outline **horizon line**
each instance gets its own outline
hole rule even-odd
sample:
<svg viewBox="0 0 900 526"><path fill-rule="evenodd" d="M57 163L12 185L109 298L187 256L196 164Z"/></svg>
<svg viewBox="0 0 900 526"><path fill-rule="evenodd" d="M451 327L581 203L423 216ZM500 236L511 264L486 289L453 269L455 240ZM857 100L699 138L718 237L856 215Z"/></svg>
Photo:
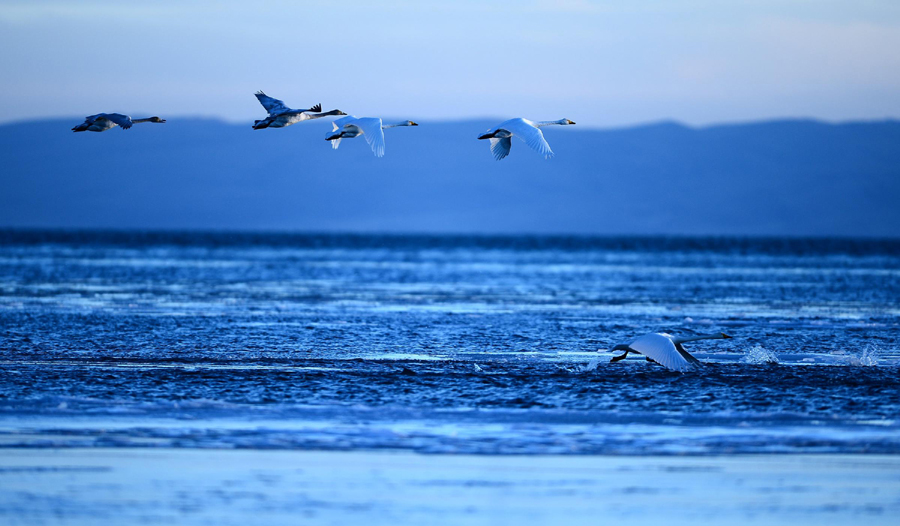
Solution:
<svg viewBox="0 0 900 526"><path fill-rule="evenodd" d="M44 234L68 236L84 234L117 235L133 235L137 234L170 236L185 235L225 236L232 235L286 237L372 237L405 238L425 237L430 238L520 238L525 237L551 239L631 239L640 240L663 239L677 240L698 239L719 239L757 241L778 240L828 242L868 242L895 244L900 243L900 236L840 235L746 233L725 234L707 233L618 233L547 231L543 232L537 231L506 232L500 231L415 231L322 229L318 230L298 228L277 228L156 227L96 227L74 226L13 226L0 224L0 243L4 236L20 234Z"/></svg>

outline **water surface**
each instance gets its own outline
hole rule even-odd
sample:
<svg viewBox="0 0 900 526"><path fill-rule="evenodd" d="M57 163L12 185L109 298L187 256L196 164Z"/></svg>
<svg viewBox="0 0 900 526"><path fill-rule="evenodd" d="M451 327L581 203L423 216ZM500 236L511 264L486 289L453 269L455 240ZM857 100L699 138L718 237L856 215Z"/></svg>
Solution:
<svg viewBox="0 0 900 526"><path fill-rule="evenodd" d="M645 238L441 237L13 231L0 234L0 445L23 447L148 446L313 449L400 449L424 452L564 454L701 454L779 452L900 453L900 367L900 242L761 239ZM694 373L673 373L635 357L610 365L608 348L649 331L696 334L725 331L734 339L689 343L689 350L709 365Z"/></svg>

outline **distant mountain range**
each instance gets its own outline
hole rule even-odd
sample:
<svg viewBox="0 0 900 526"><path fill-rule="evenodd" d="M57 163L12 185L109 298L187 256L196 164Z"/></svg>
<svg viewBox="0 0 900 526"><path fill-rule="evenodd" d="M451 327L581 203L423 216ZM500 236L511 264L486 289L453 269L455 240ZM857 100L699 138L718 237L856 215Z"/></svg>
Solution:
<svg viewBox="0 0 900 526"><path fill-rule="evenodd" d="M80 118L2 125L0 133L0 227L283 230L300 231L607 234L853 236L900 237L900 121L835 124L798 120L692 128L669 122L607 131L574 126L545 128L545 134L557 156L548 162L514 138L511 156L499 162L492 159L487 142L475 138L498 121L421 122L419 127L386 129L386 157L375 158L362 138L344 141L337 152L323 139L332 126L323 119L280 129L257 130L213 120L168 118L168 124L139 124L128 130L75 134L70 131Z"/></svg>

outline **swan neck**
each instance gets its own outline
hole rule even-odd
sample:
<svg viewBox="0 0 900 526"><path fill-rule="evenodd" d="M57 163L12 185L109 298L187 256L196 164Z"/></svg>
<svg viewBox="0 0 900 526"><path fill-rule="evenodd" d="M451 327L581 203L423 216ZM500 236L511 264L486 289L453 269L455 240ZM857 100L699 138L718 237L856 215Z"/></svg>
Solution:
<svg viewBox="0 0 900 526"><path fill-rule="evenodd" d="M553 125L560 125L565 124L564 119L559 119L561 120L553 121L540 121L535 123L535 127L539 128L544 126Z"/></svg>
<svg viewBox="0 0 900 526"><path fill-rule="evenodd" d="M314 113L302 112L307 115L309 119L313 119L336 115L340 115L340 110L331 110L331 111L320 113Z"/></svg>

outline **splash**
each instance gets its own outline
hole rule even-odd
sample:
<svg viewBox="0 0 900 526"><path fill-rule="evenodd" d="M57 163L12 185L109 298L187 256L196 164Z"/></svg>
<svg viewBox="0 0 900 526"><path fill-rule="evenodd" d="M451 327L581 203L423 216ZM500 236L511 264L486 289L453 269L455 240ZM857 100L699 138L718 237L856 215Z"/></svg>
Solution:
<svg viewBox="0 0 900 526"><path fill-rule="evenodd" d="M741 359L741 363L754 364L778 364L779 361L775 353L761 346L754 346L748 350L746 355Z"/></svg>
<svg viewBox="0 0 900 526"><path fill-rule="evenodd" d="M853 366L868 367L873 367L878 365L878 358L879 350L877 346L871 344L866 346L858 356L850 356L849 361L849 365Z"/></svg>
<svg viewBox="0 0 900 526"><path fill-rule="evenodd" d="M601 358L595 358L591 360L591 361L584 365L580 365L576 367L575 372L579 373L583 373L595 371L598 367L601 362Z"/></svg>

